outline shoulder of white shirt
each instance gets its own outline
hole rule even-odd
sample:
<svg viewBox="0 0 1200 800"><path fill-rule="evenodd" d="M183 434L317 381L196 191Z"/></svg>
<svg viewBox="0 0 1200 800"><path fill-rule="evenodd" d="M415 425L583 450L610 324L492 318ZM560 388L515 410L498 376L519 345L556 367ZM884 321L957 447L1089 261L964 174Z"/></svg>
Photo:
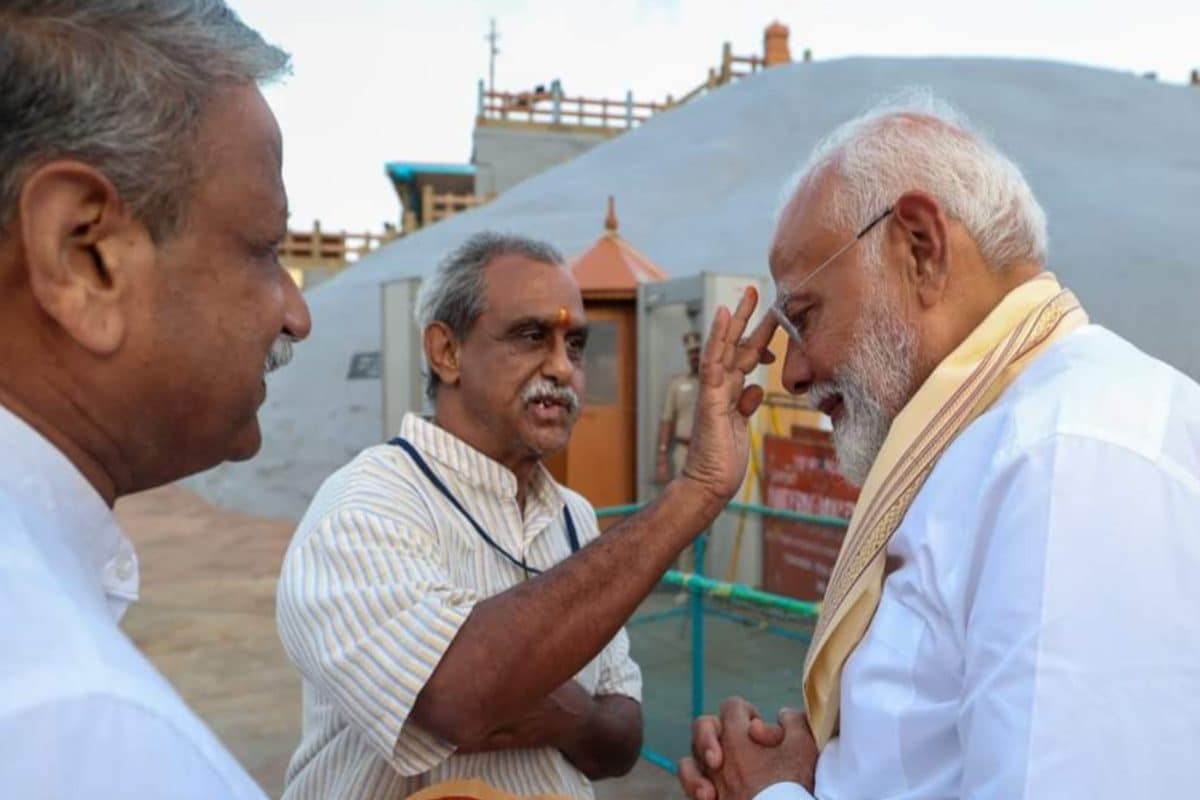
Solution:
<svg viewBox="0 0 1200 800"><path fill-rule="evenodd" d="M129 748L130 742L113 742L114 735L154 737L161 751L163 730L173 733L174 743L166 745L201 761L231 786L252 786L253 782L109 615L102 601L71 585L72 576L55 572L56 565L32 551L27 558L9 562L1 574L15 597L0 610L0 626L7 629L12 648L0 665L0 730L12 723L24 727L42 722L64 728L63 735L96 748L115 747ZM4 514L0 520L14 536L34 537L36 531L13 531L10 526L25 526L20 515ZM22 663L17 653L35 654ZM104 727L88 732L89 723ZM4 736L19 735L19 731L7 731Z"/></svg>
<svg viewBox="0 0 1200 800"><path fill-rule="evenodd" d="M1184 401L1183 413L1200 414L1200 387L1172 367L1140 351L1129 342L1099 326L1091 324L1062 339L1027 367L990 412L1006 416L1005 449L1014 455L1038 446L1056 435L1095 439L1154 460L1162 443L1163 417L1172 412L1172 402Z"/></svg>

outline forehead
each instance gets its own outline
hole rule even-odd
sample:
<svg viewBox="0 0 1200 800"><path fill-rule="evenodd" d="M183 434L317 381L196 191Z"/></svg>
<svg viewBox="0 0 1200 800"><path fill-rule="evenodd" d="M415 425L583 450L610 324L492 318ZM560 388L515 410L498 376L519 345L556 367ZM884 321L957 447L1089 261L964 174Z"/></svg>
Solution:
<svg viewBox="0 0 1200 800"><path fill-rule="evenodd" d="M194 211L206 211L242 224L258 224L276 226L286 223L287 201L281 175L282 147L280 132L274 116L257 88L251 85L240 85L218 91L206 109L197 139L198 182L196 188Z"/></svg>
<svg viewBox="0 0 1200 800"><path fill-rule="evenodd" d="M511 320L524 317L555 318L561 308L566 308L573 323L583 321L584 313L582 298L578 284L568 268L540 261L518 254L507 254L491 259L484 271L487 301L485 316L501 320Z"/></svg>
<svg viewBox="0 0 1200 800"><path fill-rule="evenodd" d="M801 184L780 215L772 242L769 256L770 272L777 286L783 291L803 281L827 254L842 243L850 234L830 228L827 223L827 209L833 198L835 178L827 168L813 174Z"/></svg>

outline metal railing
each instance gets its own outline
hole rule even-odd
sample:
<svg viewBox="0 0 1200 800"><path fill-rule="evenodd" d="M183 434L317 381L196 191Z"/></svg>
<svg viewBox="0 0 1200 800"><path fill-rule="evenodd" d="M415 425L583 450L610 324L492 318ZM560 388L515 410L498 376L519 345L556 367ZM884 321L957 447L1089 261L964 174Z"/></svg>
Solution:
<svg viewBox="0 0 1200 800"><path fill-rule="evenodd" d="M806 620L815 620L820 611L820 604L760 590L741 583L716 580L705 576L705 554L709 532L705 530L695 541L695 572L691 573L669 570L662 576L661 583L686 590L687 606L637 615L628 622L630 627L644 625L684 616L690 622L690 645L691 719L703 715L706 677L705 660L706 651L705 626L706 616L753 624L767 633L808 643L810 636L772 624L754 621L738 613L710 604L712 600L732 602ZM793 521L831 527L846 528L849 522L846 518L811 514L750 503L729 502L724 511ZM649 762L673 774L677 771L674 760L647 744L643 747L642 756ZM644 503L596 509L598 519L627 516L640 510Z"/></svg>

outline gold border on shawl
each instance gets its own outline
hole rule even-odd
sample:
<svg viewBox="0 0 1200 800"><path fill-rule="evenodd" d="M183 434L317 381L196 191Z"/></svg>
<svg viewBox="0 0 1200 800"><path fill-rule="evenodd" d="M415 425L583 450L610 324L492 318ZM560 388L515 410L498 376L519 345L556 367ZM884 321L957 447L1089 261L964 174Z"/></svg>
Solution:
<svg viewBox="0 0 1200 800"><path fill-rule="evenodd" d="M944 451L963 428L991 404L1002 387L996 382L1004 370L1011 368L1046 341L1072 312L1082 310L1073 294L1065 288L1046 300L991 349L963 383L954 390L943 406L899 458L859 520L854 520L833 571L805 664L806 684L813 664L823 649L830 631L841 617L846 599L878 558L899 525L916 495Z"/></svg>

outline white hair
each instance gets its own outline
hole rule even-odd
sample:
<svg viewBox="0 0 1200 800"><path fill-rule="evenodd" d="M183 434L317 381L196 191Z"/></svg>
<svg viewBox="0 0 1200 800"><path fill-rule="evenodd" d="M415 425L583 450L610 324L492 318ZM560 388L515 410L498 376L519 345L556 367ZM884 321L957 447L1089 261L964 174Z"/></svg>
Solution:
<svg viewBox="0 0 1200 800"><path fill-rule="evenodd" d="M905 191L922 190L936 198L949 218L962 222L986 262L996 270L1024 261L1045 264L1048 242L1046 216L1017 165L991 145L959 111L927 89L907 89L882 101L863 114L841 125L815 147L806 163L787 184L785 205L809 179L828 169L838 178L825 222L832 228L854 232L888 208Z"/></svg>
<svg viewBox="0 0 1200 800"><path fill-rule="evenodd" d="M486 286L484 270L493 260L506 255L520 255L535 261L565 268L565 258L552 244L517 234L489 231L481 231L471 235L444 257L431 277L423 285L416 300L415 321L421 333L434 322L444 323L459 341L465 338L476 321L486 310ZM436 373L429 369L426 378L426 396L432 400L436 395L440 381Z"/></svg>

